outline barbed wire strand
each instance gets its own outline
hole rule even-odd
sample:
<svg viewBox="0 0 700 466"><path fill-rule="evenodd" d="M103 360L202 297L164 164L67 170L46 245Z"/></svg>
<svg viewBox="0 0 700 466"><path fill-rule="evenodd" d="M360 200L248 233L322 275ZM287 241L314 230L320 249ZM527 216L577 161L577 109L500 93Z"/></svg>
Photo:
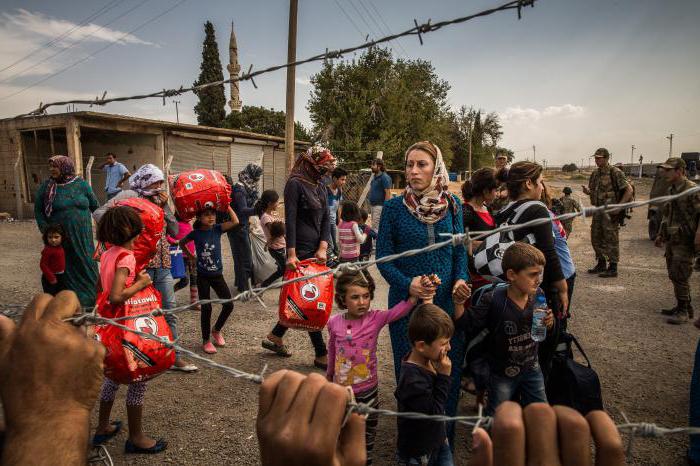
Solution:
<svg viewBox="0 0 700 466"><path fill-rule="evenodd" d="M186 87L166 89L150 93L110 98L106 98L106 91L102 97L91 100L77 99L45 103L41 103L36 110L16 116L16 118L41 115L45 114L47 109L54 106L62 106L70 104L95 105L105 105L109 103L154 98L162 98L164 106L167 98L191 92L196 93L205 89L234 82L249 81L257 88L254 78L264 74L313 62L339 58L349 53L369 48L407 36L417 36L421 45L423 44L423 34L436 31L448 26L462 23L499 12L516 9L520 20L522 7L527 6L534 6L535 0L513 0L499 6L481 11L477 13L435 23L430 20L422 24L418 24L414 18L414 27L402 32L367 41L362 44L346 48L330 51L304 59L273 66L259 70L253 72L251 64L248 72L232 78Z"/></svg>
<svg viewBox="0 0 700 466"><path fill-rule="evenodd" d="M559 215L552 218L539 219L516 225L506 225L471 238L468 234L447 234L450 239L424 247L360 263L344 263L326 271L287 280L262 288L252 289L241 293L230 299L220 299L200 300L194 303L169 310L159 309L146 313L111 319L98 316L94 313L96 308L91 308L89 313L65 319L75 325L92 324L114 326L137 335L143 338L156 341L172 350L178 351L205 365L222 371L233 377L259 384L263 382L267 364L260 373L250 373L212 360L180 346L166 337L162 337L130 328L120 322L141 317L162 315L195 309L202 304L220 304L240 300L245 301L255 298L261 301L262 292L289 284L318 277L332 273L336 274L351 270L357 270L438 249L450 245L466 245L470 242L500 232L513 231L558 220L603 213L607 214L634 207L649 205L662 204L700 192L700 186L679 193L647 200L585 208L581 212ZM481 407L477 416L460 416L430 415L412 412L398 412L390 410L373 408L361 403L350 401L347 407L347 414L356 413L362 415L375 414L379 416L442 422L454 422L474 428L480 427L489 428L493 418L483 415ZM631 456L634 437L655 438L681 434L694 435L700 434L700 427L684 427L668 428L645 422L631 423L623 413L624 423L616 425L619 431L628 434L627 456ZM18 305L7 305L3 314L17 316L21 313Z"/></svg>

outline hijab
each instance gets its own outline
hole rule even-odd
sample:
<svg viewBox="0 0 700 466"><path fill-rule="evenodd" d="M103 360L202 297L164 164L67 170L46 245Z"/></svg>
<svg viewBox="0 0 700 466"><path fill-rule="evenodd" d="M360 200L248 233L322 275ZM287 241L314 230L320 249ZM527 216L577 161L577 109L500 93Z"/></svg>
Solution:
<svg viewBox="0 0 700 466"><path fill-rule="evenodd" d="M313 185L317 185L323 176L334 168L336 160L328 148L316 145L311 147L305 152L298 156L291 171L289 179L296 178L309 184Z"/></svg>
<svg viewBox="0 0 700 466"><path fill-rule="evenodd" d="M151 197L163 191L163 188L155 189L146 189L152 184L159 181L164 181L164 174L158 167L152 164L145 164L138 169L129 179L130 188L138 193L142 197Z"/></svg>
<svg viewBox="0 0 700 466"><path fill-rule="evenodd" d="M56 194L58 185L64 185L75 180L75 166L72 159L63 155L56 155L49 158L49 164L59 169L60 174L58 178L49 177L49 178L44 200L44 212L47 217L51 216L53 209L53 204Z"/></svg>
<svg viewBox="0 0 700 466"><path fill-rule="evenodd" d="M436 154L434 162L435 166L431 182L424 190L420 191L415 190L407 183L403 196L403 202L413 216L423 223L430 224L435 224L441 220L446 216L448 208L452 208L454 215L456 212L456 206L453 198L448 189L449 177L440 149L435 145L427 141L412 146L406 153L405 158L405 162L407 162L408 156L413 150L422 150L427 152L433 156L429 150L427 150L430 146L434 147Z"/></svg>

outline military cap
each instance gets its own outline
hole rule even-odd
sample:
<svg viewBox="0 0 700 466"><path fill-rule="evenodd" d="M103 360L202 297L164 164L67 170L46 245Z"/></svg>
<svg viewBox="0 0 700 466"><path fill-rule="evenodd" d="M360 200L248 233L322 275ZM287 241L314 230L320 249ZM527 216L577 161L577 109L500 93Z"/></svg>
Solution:
<svg viewBox="0 0 700 466"><path fill-rule="evenodd" d="M672 169L685 169L686 165L685 161L681 158L677 157L672 157L668 159L662 164L658 165L659 168Z"/></svg>
<svg viewBox="0 0 700 466"><path fill-rule="evenodd" d="M609 151L605 148L599 148L595 151L594 156L595 157L603 157L608 158L611 156L610 155Z"/></svg>

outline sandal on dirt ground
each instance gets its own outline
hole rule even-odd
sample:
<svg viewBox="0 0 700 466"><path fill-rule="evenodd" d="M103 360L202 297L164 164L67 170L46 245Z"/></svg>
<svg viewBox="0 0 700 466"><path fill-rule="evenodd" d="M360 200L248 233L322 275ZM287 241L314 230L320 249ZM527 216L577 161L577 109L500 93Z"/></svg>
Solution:
<svg viewBox="0 0 700 466"><path fill-rule="evenodd" d="M187 364L183 366L178 366L174 364L168 369L171 371L176 371L188 373L196 372L198 369L197 365L191 364Z"/></svg>
<svg viewBox="0 0 700 466"><path fill-rule="evenodd" d="M315 359L314 360L313 365L317 368L326 371L329 364L321 362Z"/></svg>
<svg viewBox="0 0 700 466"><path fill-rule="evenodd" d="M113 427L113 431L109 433L105 434L94 434L92 441L92 445L95 446L101 445L107 442L113 438L121 431L122 423L120 420L116 420L109 425Z"/></svg>
<svg viewBox="0 0 700 466"><path fill-rule="evenodd" d="M262 347L271 351L275 353L280 356L286 357L290 357L292 354L285 345L279 345L269 340L266 339L262 341Z"/></svg>
<svg viewBox="0 0 700 466"><path fill-rule="evenodd" d="M127 454L156 454L165 451L167 448L168 443L162 439L158 439L153 447L147 448L143 448L137 446L128 439L125 443L125 447L124 452Z"/></svg>

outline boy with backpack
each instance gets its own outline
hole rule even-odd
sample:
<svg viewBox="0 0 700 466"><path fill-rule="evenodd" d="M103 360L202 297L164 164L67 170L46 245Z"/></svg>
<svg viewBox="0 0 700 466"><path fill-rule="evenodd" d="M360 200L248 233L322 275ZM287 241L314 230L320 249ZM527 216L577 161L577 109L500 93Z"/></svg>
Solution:
<svg viewBox="0 0 700 466"><path fill-rule="evenodd" d="M486 354L490 369L487 414L492 415L500 403L511 399L516 393L520 394L522 406L535 402L546 402L545 385L538 359L538 342L534 340L531 335L535 295L540 291L539 286L545 263L544 254L533 246L519 241L507 248L502 259L502 265L508 284L494 287L486 292L465 312L465 301L456 291L454 295L456 328L461 328L469 335L475 336L487 328L489 333L486 338L487 349ZM554 324L552 310L548 308L544 322L549 330Z"/></svg>

